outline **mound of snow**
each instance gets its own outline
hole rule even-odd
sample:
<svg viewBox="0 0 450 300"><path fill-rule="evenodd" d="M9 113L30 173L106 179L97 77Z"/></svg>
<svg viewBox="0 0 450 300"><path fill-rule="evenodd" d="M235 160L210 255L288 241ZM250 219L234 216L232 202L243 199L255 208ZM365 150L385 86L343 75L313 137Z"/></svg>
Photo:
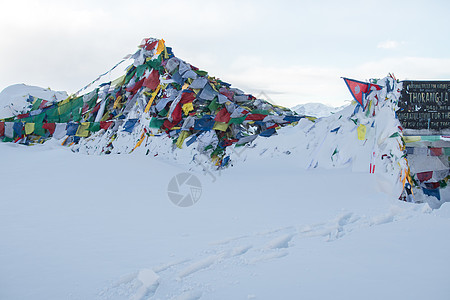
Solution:
<svg viewBox="0 0 450 300"><path fill-rule="evenodd" d="M0 94L0 119L11 117L20 114L27 112L31 107L31 105L34 99L32 98L40 98L40 99L52 102L58 102L63 100L67 98L68 94L64 91L54 91L48 88L47 89L35 86L31 86L23 84L16 84L5 88Z"/></svg>
<svg viewBox="0 0 450 300"><path fill-rule="evenodd" d="M321 117L327 117L343 109L345 106L336 107L332 107L321 103L308 103L304 104L300 104L293 107L290 109L296 112L300 115L304 115L316 117L320 118Z"/></svg>

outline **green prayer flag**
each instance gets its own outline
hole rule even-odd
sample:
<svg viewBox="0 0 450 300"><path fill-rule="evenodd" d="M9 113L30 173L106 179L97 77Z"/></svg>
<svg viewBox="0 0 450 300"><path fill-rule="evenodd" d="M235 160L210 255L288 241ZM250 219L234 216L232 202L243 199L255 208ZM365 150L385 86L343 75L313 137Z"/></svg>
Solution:
<svg viewBox="0 0 450 300"><path fill-rule="evenodd" d="M336 147L332 155L333 156L338 153L338 149Z"/></svg>
<svg viewBox="0 0 450 300"><path fill-rule="evenodd" d="M445 155L450 156L450 147L444 147L444 153Z"/></svg>
<svg viewBox="0 0 450 300"><path fill-rule="evenodd" d="M269 115L269 111L267 110L266 110L255 109L251 111L252 114L256 114Z"/></svg>
<svg viewBox="0 0 450 300"><path fill-rule="evenodd" d="M132 69L129 70L126 76L124 81L124 85L126 86L134 75L135 75L136 71L136 69L133 65Z"/></svg>
<svg viewBox="0 0 450 300"><path fill-rule="evenodd" d="M77 107L72 110L72 113L73 121L77 122L81 121L81 107Z"/></svg>
<svg viewBox="0 0 450 300"><path fill-rule="evenodd" d="M155 69L160 73L162 73L164 69L161 65L162 63L162 57L161 55L156 59L150 60L145 63L150 67L150 68Z"/></svg>
<svg viewBox="0 0 450 300"><path fill-rule="evenodd" d="M231 118L228 123L229 124L239 124L243 123L246 118L246 116L241 116L243 117L235 118Z"/></svg>
<svg viewBox="0 0 450 300"><path fill-rule="evenodd" d="M35 135L44 136L46 135L46 133L45 129L42 128L43 124L42 122L40 123L35 123L34 133Z"/></svg>
<svg viewBox="0 0 450 300"><path fill-rule="evenodd" d="M62 115L60 115L58 119L60 120L58 121L53 121L56 123L66 123L70 121L71 117L71 113L69 112L67 113L66 113Z"/></svg>
<svg viewBox="0 0 450 300"><path fill-rule="evenodd" d="M208 107L208 108L211 112L215 112L218 109L219 105L216 99L218 97L215 97L211 102Z"/></svg>
<svg viewBox="0 0 450 300"><path fill-rule="evenodd" d="M72 110L76 108L82 108L84 105L83 101L83 97L79 97L77 98L72 100L71 102Z"/></svg>
<svg viewBox="0 0 450 300"><path fill-rule="evenodd" d="M41 104L42 103L42 99L37 98L33 103L31 110L32 111L37 110Z"/></svg>
<svg viewBox="0 0 450 300"><path fill-rule="evenodd" d="M30 116L31 117L22 118L21 121L27 123L34 123L33 118L34 120L34 118Z"/></svg>
<svg viewBox="0 0 450 300"><path fill-rule="evenodd" d="M440 136L421 136L421 140L423 141L427 141L431 142L440 141Z"/></svg>
<svg viewBox="0 0 450 300"><path fill-rule="evenodd" d="M389 138L399 137L401 135L397 132L393 133L390 137L389 135Z"/></svg>
<svg viewBox="0 0 450 300"><path fill-rule="evenodd" d="M158 115L164 117L166 117L168 112L164 107L164 109L160 111Z"/></svg>
<svg viewBox="0 0 450 300"><path fill-rule="evenodd" d="M145 64L138 66L136 69L136 73L135 73L137 78L140 78L145 72L148 66L147 64Z"/></svg>
<svg viewBox="0 0 450 300"><path fill-rule="evenodd" d="M59 123L60 121L59 115L58 112L58 107L55 106L51 108L46 110L45 113L47 121L51 123ZM35 119L35 122L37 122L39 121Z"/></svg>
<svg viewBox="0 0 450 300"><path fill-rule="evenodd" d="M204 150L205 151L206 151L213 148L213 146L211 145L209 145L205 147Z"/></svg>
<svg viewBox="0 0 450 300"><path fill-rule="evenodd" d="M151 128L155 128L160 129L164 122L165 121L154 117L153 117L150 122L149 127Z"/></svg>
<svg viewBox="0 0 450 300"><path fill-rule="evenodd" d="M208 72L201 70L193 70L196 74L203 77L209 74L208 73Z"/></svg>
<svg viewBox="0 0 450 300"><path fill-rule="evenodd" d="M46 116L46 113L42 113L40 114L39 114L33 117L33 121L36 123L42 123L44 120Z"/></svg>
<svg viewBox="0 0 450 300"><path fill-rule="evenodd" d="M58 105L57 114L60 115L64 115L70 112L71 108L71 104L72 103L68 102L61 105Z"/></svg>
<svg viewBox="0 0 450 300"><path fill-rule="evenodd" d="M92 122L91 121L90 126L88 130L92 132L96 132L100 130L100 123L98 122Z"/></svg>

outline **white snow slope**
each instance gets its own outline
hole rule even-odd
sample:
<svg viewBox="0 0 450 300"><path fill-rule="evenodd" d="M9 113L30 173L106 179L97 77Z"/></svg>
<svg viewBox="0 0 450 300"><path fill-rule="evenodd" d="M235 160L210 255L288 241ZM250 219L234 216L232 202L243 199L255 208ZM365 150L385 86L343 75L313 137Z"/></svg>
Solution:
<svg viewBox="0 0 450 300"><path fill-rule="evenodd" d="M214 175L190 170L202 183L201 199L192 207L182 208L174 205L168 198L167 187L172 177L187 169L159 161L156 157L137 154L101 156L77 154L50 143L29 147L7 143L0 144L2 163L0 217L0 299L448 299L450 288L448 282L450 263L447 258L450 246L447 236L450 229L450 206L446 203L438 210L431 210L427 204L414 204L402 202L379 191L373 174L352 172L350 168L327 170L317 169L305 170L303 157L295 154L247 161Z"/></svg>
<svg viewBox="0 0 450 300"><path fill-rule="evenodd" d="M31 107L31 103L26 101L30 95L31 96L44 100L52 102L56 102L61 101L67 98L68 94L65 92L58 91L54 91L50 89L46 89L39 87L22 84L17 84L6 87L0 94L0 119L15 116L19 114L27 112Z"/></svg>
<svg viewBox="0 0 450 300"><path fill-rule="evenodd" d="M153 137L130 155L84 155L86 144L73 148L60 147L56 140L30 147L0 142L1 172L0 189L0 299L388 299L448 299L450 295L448 280L450 273L449 251L450 205L445 202L439 210L432 210L428 204L412 204L397 200L399 191L392 178L398 178L402 152L398 149L399 137L389 137L398 129L389 100L375 107L376 119L362 112L353 115L351 106L328 118L321 119L315 123L302 119L297 126L281 128L277 137L255 139L253 146L227 149L234 166L221 171L212 171L206 155L198 154L194 159L195 145L172 151L171 139ZM193 174L201 183L200 201L189 207L178 207L169 200L168 186L174 176L186 172ZM134 134L117 138L116 148L125 152ZM368 173L371 151L377 152L375 175ZM367 126L366 140L357 140L357 126ZM191 187L185 184L180 186L180 195L193 194ZM381 158L386 151L390 158Z"/></svg>

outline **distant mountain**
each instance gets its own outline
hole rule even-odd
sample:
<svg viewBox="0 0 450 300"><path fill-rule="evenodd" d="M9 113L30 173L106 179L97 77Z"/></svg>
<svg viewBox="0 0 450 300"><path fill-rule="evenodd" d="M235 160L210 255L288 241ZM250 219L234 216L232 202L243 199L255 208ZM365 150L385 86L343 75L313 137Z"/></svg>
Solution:
<svg viewBox="0 0 450 300"><path fill-rule="evenodd" d="M305 115L317 117L325 117L329 116L338 111L342 110L342 109L347 106L335 107L327 106L327 105L320 103L308 103L304 104L300 104L293 107L290 109L301 115Z"/></svg>

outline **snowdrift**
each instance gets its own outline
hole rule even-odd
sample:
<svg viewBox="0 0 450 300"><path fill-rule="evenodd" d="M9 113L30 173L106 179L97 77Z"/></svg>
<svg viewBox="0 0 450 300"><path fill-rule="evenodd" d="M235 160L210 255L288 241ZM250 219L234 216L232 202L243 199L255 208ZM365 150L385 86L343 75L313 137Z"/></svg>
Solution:
<svg viewBox="0 0 450 300"><path fill-rule="evenodd" d="M33 103L35 103L38 98L39 106L44 107L48 103L55 103L67 99L68 96L66 92L56 91L52 91L50 88L46 89L34 86L30 86L23 84L15 84L4 89L0 94L0 119L6 118L22 114L25 114L33 108Z"/></svg>

